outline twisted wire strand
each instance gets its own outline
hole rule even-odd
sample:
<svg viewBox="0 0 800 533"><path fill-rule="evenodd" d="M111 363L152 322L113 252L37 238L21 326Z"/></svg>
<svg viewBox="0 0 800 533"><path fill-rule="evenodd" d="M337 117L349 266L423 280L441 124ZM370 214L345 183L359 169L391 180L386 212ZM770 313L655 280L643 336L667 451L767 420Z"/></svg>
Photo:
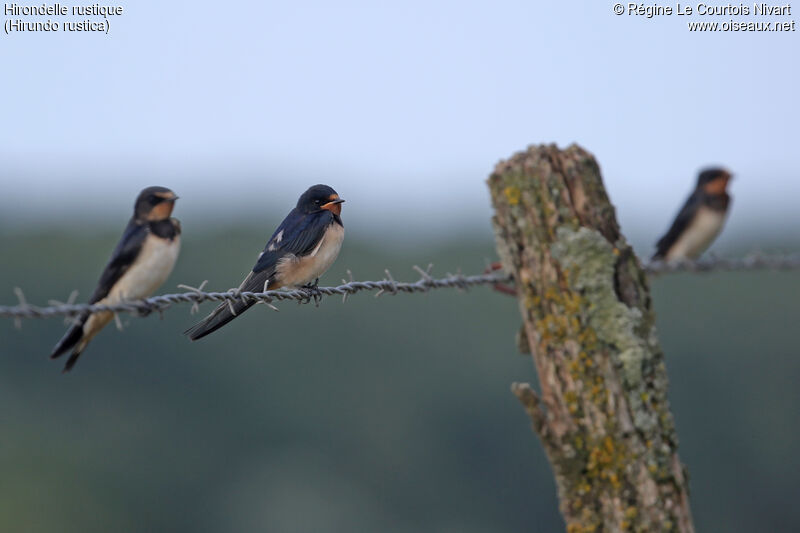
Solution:
<svg viewBox="0 0 800 533"><path fill-rule="evenodd" d="M764 270L779 271L800 270L800 254L778 255L767 255L759 253L752 253L742 258L726 259L713 256L695 261L684 261L666 262L659 260L649 262L643 265L646 272L653 275L683 272L698 273L721 272L754 271Z"/></svg>
<svg viewBox="0 0 800 533"><path fill-rule="evenodd" d="M91 313L104 311L145 315L154 311L161 312L176 304L192 303L192 312L199 310L199 304L208 301L232 303L238 301L262 303L277 311L273 303L290 300L305 304L324 296L342 295L344 302L349 295L364 291L377 292L375 297L387 294L427 292L434 289L451 288L463 290L473 286L486 285L502 286L513 281L510 275L500 271L476 275L449 274L445 277L436 279L430 275L430 265L426 271L415 266L421 277L415 282L397 282L386 269L386 279L378 281L355 281L350 273L350 281L344 280L342 284L334 287L319 287L316 293L307 289L275 290L252 292L235 289L219 292L207 292L202 290L205 282L197 288L181 285L187 292L160 295L140 300L126 301L114 304L80 304L72 303L76 296L74 291L66 303L51 300L52 306L37 306L28 304L21 289L14 289L20 304L12 306L0 306L0 318L13 318L19 326L19 319L62 317L75 317L87 312ZM728 259L713 257L696 261L681 261L675 262L651 261L643 265L647 274L656 275L684 272L697 273L768 270L800 270L800 254L786 255L766 255L755 253L742 258ZM514 292L506 285L502 292Z"/></svg>
<svg viewBox="0 0 800 533"><path fill-rule="evenodd" d="M175 304L188 303L193 304L193 310L198 309L197 305L205 301L230 302L241 301L263 303L277 310L273 303L288 300L293 300L299 303L308 303L317 297L339 295L345 300L349 295L364 291L377 291L376 297L384 294L411 293L427 292L433 289L452 288L463 290L473 286L502 283L510 281L510 276L501 272L496 272L479 275L450 274L443 278L435 279L426 271L415 267L422 274L417 282L396 282L387 271L387 279L379 281L349 281L343 280L343 284L333 287L318 287L317 292L306 289L272 290L253 292L232 289L222 292L206 292L202 290L202 285L198 288L184 287L190 289L187 292L161 295L139 300L125 301L115 304L87 304L59 303L44 307L27 304L20 289L15 290L21 303L14 306L0 306L0 318L46 318L59 316L74 317L90 311L90 313L108 311L115 313L125 312L145 315L155 311L161 312Z"/></svg>

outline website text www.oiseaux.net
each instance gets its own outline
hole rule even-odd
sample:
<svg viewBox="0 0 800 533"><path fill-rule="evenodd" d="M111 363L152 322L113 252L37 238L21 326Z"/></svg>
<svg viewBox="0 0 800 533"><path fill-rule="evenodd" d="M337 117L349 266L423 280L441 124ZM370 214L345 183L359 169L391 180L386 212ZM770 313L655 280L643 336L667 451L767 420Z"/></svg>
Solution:
<svg viewBox="0 0 800 533"><path fill-rule="evenodd" d="M691 21L687 23L690 32L710 32L721 31L725 32L734 31L767 32L787 32L796 31L795 26L795 20L783 22L765 22L735 21L731 20L726 22Z"/></svg>

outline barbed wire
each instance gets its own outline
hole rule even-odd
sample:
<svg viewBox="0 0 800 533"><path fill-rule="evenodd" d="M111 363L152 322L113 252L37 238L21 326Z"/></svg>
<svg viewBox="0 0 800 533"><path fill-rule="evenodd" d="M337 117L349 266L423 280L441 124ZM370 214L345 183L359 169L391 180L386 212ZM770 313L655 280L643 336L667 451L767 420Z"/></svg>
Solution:
<svg viewBox="0 0 800 533"><path fill-rule="evenodd" d="M84 313L107 312L118 313L122 312L146 315L154 311L161 312L176 304L192 303L192 312L199 310L199 304L207 301L228 302L244 301L264 304L277 311L272 302L291 300L301 303L317 302L324 296L342 295L344 302L349 295L364 291L377 291L376 297L387 294L428 292L433 289L452 288L463 290L473 286L498 284L511 281L510 276L502 272L493 272L477 275L448 274L445 278L434 279L430 274L430 265L427 270L414 266L421 276L417 282L396 282L387 269L386 278L379 281L356 281L349 270L350 279L335 287L320 287L313 289L268 290L261 292L252 292L233 289L222 292L203 292L206 280L198 287L178 285L188 292L161 295L139 300L127 301L114 304L73 304L76 293L72 293L68 302L51 301L51 306L43 307L28 304L22 291L14 289L20 304L13 306L0 306L0 317L19 319L24 318L75 317Z"/></svg>
<svg viewBox="0 0 800 533"><path fill-rule="evenodd" d="M752 253L742 258L727 259L714 256L694 261L681 261L667 262L659 260L647 262L643 265L646 272L653 275L683 272L696 273L745 271L769 270L774 271L800 270L800 254L778 255L768 255L760 253Z"/></svg>
<svg viewBox="0 0 800 533"><path fill-rule="evenodd" d="M230 304L237 301L253 302L266 305L275 311L279 310L273 303L290 300L300 303L318 302L324 296L342 295L344 302L349 295L364 291L376 292L376 297L387 294L428 292L433 289L450 288L465 290L470 287L482 285L492 285L501 292L514 295L515 290L507 284L513 281L511 276L501 271L489 272L477 275L449 274L442 278L435 279L430 275L431 265L426 269L412 267L421 275L420 279L414 282L396 282L390 272L385 270L386 278L379 281L356 281L348 269L349 281L344 279L341 285L330 287L319 287L314 290L300 288L253 292L234 289L218 292L207 292L203 290L207 281L196 287L178 285L187 292L161 295L143 299L110 304L76 304L77 291L73 291L66 303L50 299L48 306L36 306L28 303L21 288L14 289L20 303L13 306L0 306L0 318L13 318L18 327L21 319L61 317L73 318L86 313L104 312L137 314L144 316L155 311L160 313L174 305L186 303L192 304L192 313L199 311L199 304L207 301L226 302ZM800 270L800 254L784 255L767 255L755 253L742 258L728 259L713 257L696 261L680 261L674 262L652 261L642 264L648 274L657 275L681 272L698 273L767 270Z"/></svg>

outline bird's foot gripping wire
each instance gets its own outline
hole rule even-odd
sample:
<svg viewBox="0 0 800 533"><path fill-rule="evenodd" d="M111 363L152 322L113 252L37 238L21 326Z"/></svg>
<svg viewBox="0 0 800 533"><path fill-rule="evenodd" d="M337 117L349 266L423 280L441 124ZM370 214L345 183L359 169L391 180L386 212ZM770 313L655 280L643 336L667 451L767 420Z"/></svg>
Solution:
<svg viewBox="0 0 800 533"><path fill-rule="evenodd" d="M300 288L306 292L306 298L300 301L300 303L309 303L313 297L313 299L316 307L318 307L322 298L322 294L318 287L318 283L319 279L317 278L313 284L309 283Z"/></svg>
<svg viewBox="0 0 800 533"><path fill-rule="evenodd" d="M139 307L135 312L136 316L141 317L146 317L150 315L153 311L153 309L149 308Z"/></svg>

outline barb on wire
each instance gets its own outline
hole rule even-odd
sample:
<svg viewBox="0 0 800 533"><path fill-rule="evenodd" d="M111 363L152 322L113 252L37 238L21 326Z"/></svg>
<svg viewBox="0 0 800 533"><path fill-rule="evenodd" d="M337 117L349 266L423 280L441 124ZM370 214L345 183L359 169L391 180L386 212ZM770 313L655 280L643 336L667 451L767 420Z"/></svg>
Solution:
<svg viewBox="0 0 800 533"><path fill-rule="evenodd" d="M206 301L225 302L229 305L238 300L253 301L265 304L277 311L273 303L286 300L294 300L300 303L308 303L314 299L315 291L303 289L281 290L269 290L261 292L251 292L234 289L222 292L206 292L202 290L206 282L197 287L181 285L187 292L161 295L139 300L121 302L113 305L103 304L83 304L65 303L44 307L34 306L27 303L21 290L16 290L20 303L15 306L0 306L0 317L13 318L17 321L23 318L45 318L57 316L74 317L86 312L102 312L148 314L153 311L161 312L175 304L191 303L193 312L197 305ZM430 267L426 270L419 269L423 276L416 282L398 282L386 271L387 278L380 281L354 281L349 271L350 281L343 280L343 284L335 287L317 287L318 294L324 296L340 295L344 298L361 291L378 291L378 295L389 292L390 294L427 292L432 289L455 288L463 290L470 286L487 285L510 281L510 276L502 272L498 272L468 276L458 274L436 279L430 276Z"/></svg>
<svg viewBox="0 0 800 533"><path fill-rule="evenodd" d="M251 292L232 289L222 292L205 292L206 280L197 287L182 284L178 286L188 292L162 295L140 300L126 301L111 305L105 304L79 304L73 303L77 294L74 290L65 304L52 299L47 307L34 306L28 303L21 289L14 289L19 302L16 306L0 306L0 318L13 318L17 327L21 327L21 319L62 316L69 320L87 312L135 313L142 316L155 311L161 312L175 304L190 303L192 313L199 311L199 304L208 301L225 302L229 305L236 301L254 301L278 311L274 303L292 299L301 304L315 301L315 297L339 295L346 301L349 295L364 291L376 292L376 297L387 294L428 292L433 289L452 288L462 291L472 286L492 285L501 292L514 294L511 276L497 269L497 265L486 268L493 271L478 275L449 274L441 279L431 277L431 264L425 269L413 266L421 277L415 282L397 282L389 271L385 270L386 278L380 281L355 281L351 271L346 271L350 280L343 279L341 285L333 287L320 287L315 291L303 289L283 290L267 290L260 292ZM666 263L662 261L643 262L645 271L652 275L686 272L692 273L726 271L783 270L800 270L800 254L786 255L751 254L743 258L727 259L714 257L693 261Z"/></svg>

